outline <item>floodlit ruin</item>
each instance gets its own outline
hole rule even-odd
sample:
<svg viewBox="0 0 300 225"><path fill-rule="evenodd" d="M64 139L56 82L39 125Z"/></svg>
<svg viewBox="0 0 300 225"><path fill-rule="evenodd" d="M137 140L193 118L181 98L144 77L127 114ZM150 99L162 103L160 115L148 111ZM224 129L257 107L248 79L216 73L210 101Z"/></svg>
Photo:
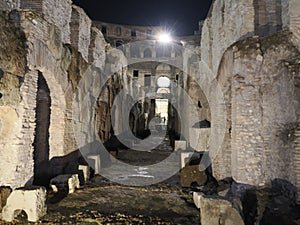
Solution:
<svg viewBox="0 0 300 225"><path fill-rule="evenodd" d="M183 37L168 36L163 28L158 26L133 26L92 21L81 8L73 4L71 0L1 0L0 5L0 194L1 224L25 220L50 224L69 222L76 224L84 223L137 224L268 225L300 225L300 0L214 0L206 20L199 22L199 29L194 35Z"/></svg>

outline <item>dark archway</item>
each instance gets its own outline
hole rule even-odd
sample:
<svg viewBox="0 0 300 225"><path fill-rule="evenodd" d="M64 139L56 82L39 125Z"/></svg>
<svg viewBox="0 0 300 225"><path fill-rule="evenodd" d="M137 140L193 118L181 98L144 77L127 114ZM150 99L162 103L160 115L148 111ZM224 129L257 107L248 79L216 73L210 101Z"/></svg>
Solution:
<svg viewBox="0 0 300 225"><path fill-rule="evenodd" d="M34 143L33 142L34 150L34 185L41 185L48 186L49 179L45 173L47 166L46 166L49 160L49 125L50 127L51 102L50 91L46 81L42 73L38 71L38 87L36 101L36 123Z"/></svg>

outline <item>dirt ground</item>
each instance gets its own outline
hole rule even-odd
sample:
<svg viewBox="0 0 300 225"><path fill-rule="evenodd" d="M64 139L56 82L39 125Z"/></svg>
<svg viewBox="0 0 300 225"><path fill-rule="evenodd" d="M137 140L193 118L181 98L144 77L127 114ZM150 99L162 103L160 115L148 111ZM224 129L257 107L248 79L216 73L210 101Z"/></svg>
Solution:
<svg viewBox="0 0 300 225"><path fill-rule="evenodd" d="M199 211L195 206L192 199L192 194L182 190L179 183L179 173L176 174L170 178L159 183L146 186L127 186L113 182L99 175L94 177L80 189L74 193L67 195L63 193L56 194L49 192L47 202L47 214L40 221L34 224L117 224L121 225L126 224L170 224L195 225L200 224ZM139 152L131 150L124 150L119 152L118 158L127 163L137 166L144 166L144 171L146 165L150 165L161 161L168 157L172 151L168 145L162 145L159 149L147 152ZM3 220L0 224L27 224L26 214L22 213L15 219L13 223L4 223ZM169 162L171 168L179 166L179 160ZM126 179L150 179L146 177L132 177L128 176ZM125 171L129 174L135 171ZM115 175L118 176L118 170Z"/></svg>

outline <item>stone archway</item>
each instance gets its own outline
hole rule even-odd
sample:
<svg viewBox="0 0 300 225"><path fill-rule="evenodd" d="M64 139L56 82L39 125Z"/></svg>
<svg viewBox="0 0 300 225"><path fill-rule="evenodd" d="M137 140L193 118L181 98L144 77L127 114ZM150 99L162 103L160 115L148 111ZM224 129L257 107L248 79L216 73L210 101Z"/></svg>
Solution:
<svg viewBox="0 0 300 225"><path fill-rule="evenodd" d="M49 160L49 126L50 128L51 103L50 90L44 77L42 73L38 70L38 87L36 99L36 124L34 140L33 146L34 148L34 184L39 185L48 185L48 179L45 175L43 169Z"/></svg>

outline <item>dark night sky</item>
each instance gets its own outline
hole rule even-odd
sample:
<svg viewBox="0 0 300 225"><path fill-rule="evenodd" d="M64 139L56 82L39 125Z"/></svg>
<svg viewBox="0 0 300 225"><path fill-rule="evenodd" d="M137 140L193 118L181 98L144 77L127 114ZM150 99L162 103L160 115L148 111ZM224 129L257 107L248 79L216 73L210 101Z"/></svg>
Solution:
<svg viewBox="0 0 300 225"><path fill-rule="evenodd" d="M212 1L213 0L134 0L105 0L107 1L99 0L73 0L74 4L81 6L93 20L99 20L105 22L134 25L147 25L151 26L160 25L172 30L175 35L186 35L193 34L193 31L198 29L198 20L203 20L206 16Z"/></svg>

